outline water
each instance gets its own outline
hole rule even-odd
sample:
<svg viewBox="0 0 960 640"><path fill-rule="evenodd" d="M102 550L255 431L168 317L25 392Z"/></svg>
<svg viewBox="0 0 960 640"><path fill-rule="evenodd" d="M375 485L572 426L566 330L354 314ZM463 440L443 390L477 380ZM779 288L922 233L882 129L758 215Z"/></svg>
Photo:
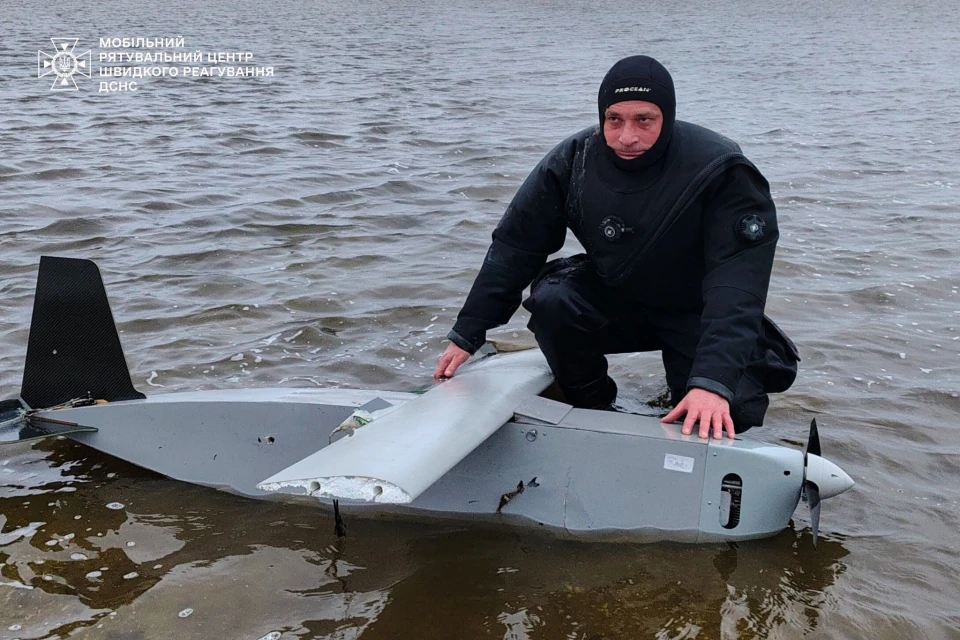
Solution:
<svg viewBox="0 0 960 640"><path fill-rule="evenodd" d="M770 180L783 230L767 311L797 340L804 358L798 384L774 400L761 439L797 447L813 414L820 417L825 453L858 481L855 491L824 504L820 546L814 552L802 507L792 527L772 540L734 545L586 545L515 531L390 522L348 522L349 537L337 543L331 521L317 510L255 502L168 481L64 440L0 450L0 638L418 638L960 638L958 559L960 428L960 269L955 260L960 132L960 11L955 3L765 3L743 0L686 3L434 3L80 1L61 6L5 0L0 42L0 298L0 389L11 398L19 387L38 257L45 254L95 258L103 271L136 386L148 393L207 388L332 385L414 390L424 387L502 211L529 169L558 141L596 119L595 92L604 71L623 54L652 53L670 68L678 86L679 116L733 136ZM54 93L33 72L33 52L68 34L95 51L100 37L184 37L188 50L251 51L257 64L275 67L273 78L146 78L135 93L99 94L95 77L73 94ZM656 356L616 357L613 368L626 403L641 405L664 390ZM520 312L506 330L525 325Z"/></svg>

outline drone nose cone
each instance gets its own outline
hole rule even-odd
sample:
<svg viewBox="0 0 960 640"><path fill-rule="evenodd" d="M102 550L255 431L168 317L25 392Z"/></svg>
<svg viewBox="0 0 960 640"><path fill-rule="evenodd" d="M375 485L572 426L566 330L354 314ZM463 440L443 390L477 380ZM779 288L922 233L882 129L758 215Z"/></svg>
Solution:
<svg viewBox="0 0 960 640"><path fill-rule="evenodd" d="M815 484L819 490L820 499L825 499L835 496L853 487L855 483L846 472L830 461L812 453L807 453L806 481Z"/></svg>

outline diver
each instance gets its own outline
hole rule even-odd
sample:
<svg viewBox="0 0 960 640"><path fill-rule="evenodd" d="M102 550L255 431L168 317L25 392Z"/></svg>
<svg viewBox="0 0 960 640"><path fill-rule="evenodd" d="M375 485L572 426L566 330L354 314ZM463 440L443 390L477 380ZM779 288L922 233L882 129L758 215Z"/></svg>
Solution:
<svg viewBox="0 0 960 640"><path fill-rule="evenodd" d="M522 304L531 314L528 322L566 400L575 407L613 410L618 388L607 372L606 354L660 350L673 409L661 420L670 423L685 415L682 433L688 436L699 421L699 437L720 439L762 424L769 403L768 393L787 390L796 378L799 355L793 342L763 314L779 231L768 183L735 142L708 129L675 119L676 103L673 79L661 63L645 55L620 59L603 78L598 95L599 124L576 133L551 150L524 181L493 233L491 246L448 338L452 341L439 359L434 378L450 377L486 341L486 331L506 323L521 304L522 291L531 284L531 294ZM547 262L548 256L560 250L569 228L587 252Z"/></svg>

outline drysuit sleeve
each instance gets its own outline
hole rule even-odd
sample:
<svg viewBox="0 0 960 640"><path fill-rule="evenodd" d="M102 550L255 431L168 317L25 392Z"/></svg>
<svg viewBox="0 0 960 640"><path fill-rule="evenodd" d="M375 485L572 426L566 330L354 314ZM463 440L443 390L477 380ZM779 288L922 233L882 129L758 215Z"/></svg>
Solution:
<svg viewBox="0 0 960 640"><path fill-rule="evenodd" d="M455 344L472 354L484 344L487 330L507 323L520 304L523 290L532 282L550 255L562 247L566 234L565 204L570 182L574 157L579 146L578 137L574 136L563 142L546 155L526 179L509 205L492 235L492 241L478 274L454 325L447 337Z"/></svg>
<svg viewBox="0 0 960 640"><path fill-rule="evenodd" d="M768 183L751 164L736 164L717 177L704 193L703 217L705 276L702 283L703 309L702 315L703 331L688 382L688 388L695 387L710 391L732 401L747 361L758 342L777 241L779 236L775 207L770 195Z"/></svg>

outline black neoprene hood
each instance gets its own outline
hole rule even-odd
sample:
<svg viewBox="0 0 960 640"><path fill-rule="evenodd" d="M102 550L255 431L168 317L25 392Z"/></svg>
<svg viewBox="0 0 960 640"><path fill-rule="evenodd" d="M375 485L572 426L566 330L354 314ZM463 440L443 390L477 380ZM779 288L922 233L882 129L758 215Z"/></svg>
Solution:
<svg viewBox="0 0 960 640"><path fill-rule="evenodd" d="M608 156L618 168L629 171L635 171L649 166L660 159L670 143L676 114L676 101L674 85L671 75L663 65L649 56L639 55L620 59L606 74L600 86L598 94L598 106L601 131L604 123L604 114L608 107L619 102L640 100L656 104L663 112L663 123L660 135L654 145L647 151L638 157L630 160L621 159L607 146Z"/></svg>

